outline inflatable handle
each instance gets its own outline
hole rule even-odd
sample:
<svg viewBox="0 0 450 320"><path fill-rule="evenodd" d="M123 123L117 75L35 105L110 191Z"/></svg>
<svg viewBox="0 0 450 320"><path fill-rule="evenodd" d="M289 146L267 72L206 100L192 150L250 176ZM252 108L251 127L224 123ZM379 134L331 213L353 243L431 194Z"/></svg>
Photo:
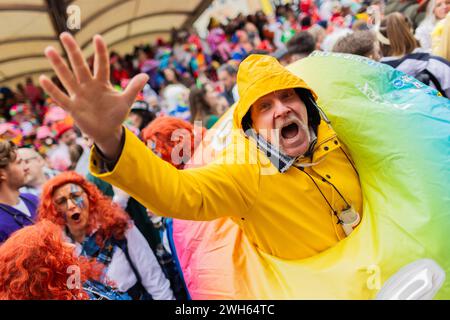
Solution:
<svg viewBox="0 0 450 320"><path fill-rule="evenodd" d="M402 268L387 281L376 297L377 300L431 300L435 295L442 285L445 279L445 272L434 260L428 259L420 259Z"/></svg>

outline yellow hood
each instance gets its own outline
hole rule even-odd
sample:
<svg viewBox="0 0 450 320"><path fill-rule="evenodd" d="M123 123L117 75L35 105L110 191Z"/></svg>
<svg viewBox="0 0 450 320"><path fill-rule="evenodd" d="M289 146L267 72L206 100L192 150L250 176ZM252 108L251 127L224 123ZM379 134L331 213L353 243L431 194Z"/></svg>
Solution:
<svg viewBox="0 0 450 320"><path fill-rule="evenodd" d="M278 90L293 88L301 88L309 90L312 94L315 100L317 100L317 95L304 81L289 71L284 67L273 57L266 55L253 54L248 57L240 64L237 76L238 93L240 98L233 115L233 124L235 128L242 128L242 119L247 113L254 102L265 95Z"/></svg>

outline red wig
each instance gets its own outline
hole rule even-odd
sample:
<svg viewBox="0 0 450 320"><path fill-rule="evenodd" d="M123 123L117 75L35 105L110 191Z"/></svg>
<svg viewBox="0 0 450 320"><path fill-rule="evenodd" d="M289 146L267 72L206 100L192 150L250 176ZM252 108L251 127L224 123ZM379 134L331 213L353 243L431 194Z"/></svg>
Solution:
<svg viewBox="0 0 450 320"><path fill-rule="evenodd" d="M179 156L182 158L184 157L183 150L190 150L189 159L193 154L195 149L200 142L206 131L203 127L202 132L197 137L194 132L194 127L191 123L175 117L164 116L154 119L142 132L142 136L145 142L152 139L156 144L154 151L161 154L162 159L170 163L179 169L183 169L185 164L183 163L178 164L173 162L172 155L173 148L180 143L179 139L174 133L178 130L183 135L181 153Z"/></svg>
<svg viewBox="0 0 450 320"><path fill-rule="evenodd" d="M9 239L0 246L0 300L86 300L90 298L80 285L88 279L99 279L102 271L102 265L89 261L82 257L78 258L75 254L74 249L67 245L64 245L63 234L60 227L47 220L44 220L34 225L25 227L12 234ZM72 271L79 272L79 283L70 288L69 278Z"/></svg>
<svg viewBox="0 0 450 320"><path fill-rule="evenodd" d="M125 233L129 225L129 218L123 210L109 198L102 194L100 190L93 184L89 182L82 176L74 172L69 171L62 173L50 180L44 185L41 197L41 202L38 211L38 220L47 219L61 226L65 226L65 219L64 214L60 213L55 209L52 198L55 191L60 187L69 183L75 184L81 187L87 194L89 201L89 217L87 231L88 235L96 230L96 241L98 245L102 247L106 239L113 237L119 240L125 238Z"/></svg>

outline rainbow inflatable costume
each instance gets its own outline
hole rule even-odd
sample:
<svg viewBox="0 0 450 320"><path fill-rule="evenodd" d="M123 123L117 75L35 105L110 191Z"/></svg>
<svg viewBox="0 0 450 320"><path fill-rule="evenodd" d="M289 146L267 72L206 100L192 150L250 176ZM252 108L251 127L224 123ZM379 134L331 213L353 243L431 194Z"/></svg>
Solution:
<svg viewBox="0 0 450 320"><path fill-rule="evenodd" d="M348 237L333 247L315 256L300 260L283 260L264 253L254 247L235 223L226 217L207 222L173 220L173 236L178 258L192 299L371 299L375 297L386 280L407 264L423 258L432 259L449 275L450 269L450 238L446 235L450 229L450 100L438 96L437 91L394 69L367 59L351 55L316 53L292 65L287 68L306 81L319 96L319 104L329 118L340 139L348 148L358 170L363 193L363 218L359 227ZM218 123L210 144L202 152L209 153L226 143L227 131L231 129L232 110ZM450 299L450 280L448 276L434 298Z"/></svg>

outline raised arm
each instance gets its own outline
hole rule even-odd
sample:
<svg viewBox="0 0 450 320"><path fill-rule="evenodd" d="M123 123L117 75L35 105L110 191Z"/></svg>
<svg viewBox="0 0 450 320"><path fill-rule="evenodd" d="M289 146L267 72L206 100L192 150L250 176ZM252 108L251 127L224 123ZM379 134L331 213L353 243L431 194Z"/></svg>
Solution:
<svg viewBox="0 0 450 320"><path fill-rule="evenodd" d="M101 179L119 187L141 203L147 208L158 215L190 220L211 220L223 216L233 216L245 219L257 196L259 189L259 169L257 165L239 165L213 164L196 169L178 170L170 164L161 159L150 150L132 133L126 129L124 147L118 161L112 170L103 170L102 160L100 156L95 150L91 154L90 169L93 174Z"/></svg>
<svg viewBox="0 0 450 320"><path fill-rule="evenodd" d="M148 80L148 76L144 74L139 74L132 79L124 92L117 92L110 83L110 72L109 55L106 45L101 36L94 36L93 43L95 49L94 64L94 74L92 74L83 56L80 48L70 33L61 33L60 38L70 62L71 70L53 47L47 47L45 53L59 79L68 93L63 92L47 77L42 75L39 80L44 89L60 106L71 114L80 130L91 137L106 157L112 160L116 159L120 153L120 140L122 136L122 123L126 118L130 107L139 92Z"/></svg>
<svg viewBox="0 0 450 320"><path fill-rule="evenodd" d="M70 113L81 130L93 139L100 152L95 148L91 155L91 172L98 177L122 189L157 214L192 220L209 220L222 216L241 216L245 214L254 201L259 185L259 178L257 166L239 166L230 167L217 165L193 170L179 171L155 155L136 137L127 130L123 129L122 125L136 96L148 80L147 74L134 77L124 92L120 93L113 89L109 81L109 60L106 45L100 36L94 36L95 57L94 64L94 74L92 75L78 45L70 34L62 33L61 40L68 55L73 72L68 67L58 53L52 47L46 48L46 55L50 61L58 77L68 93L64 93L43 75L40 79L41 85L59 105ZM106 161L113 166L105 166Z"/></svg>

